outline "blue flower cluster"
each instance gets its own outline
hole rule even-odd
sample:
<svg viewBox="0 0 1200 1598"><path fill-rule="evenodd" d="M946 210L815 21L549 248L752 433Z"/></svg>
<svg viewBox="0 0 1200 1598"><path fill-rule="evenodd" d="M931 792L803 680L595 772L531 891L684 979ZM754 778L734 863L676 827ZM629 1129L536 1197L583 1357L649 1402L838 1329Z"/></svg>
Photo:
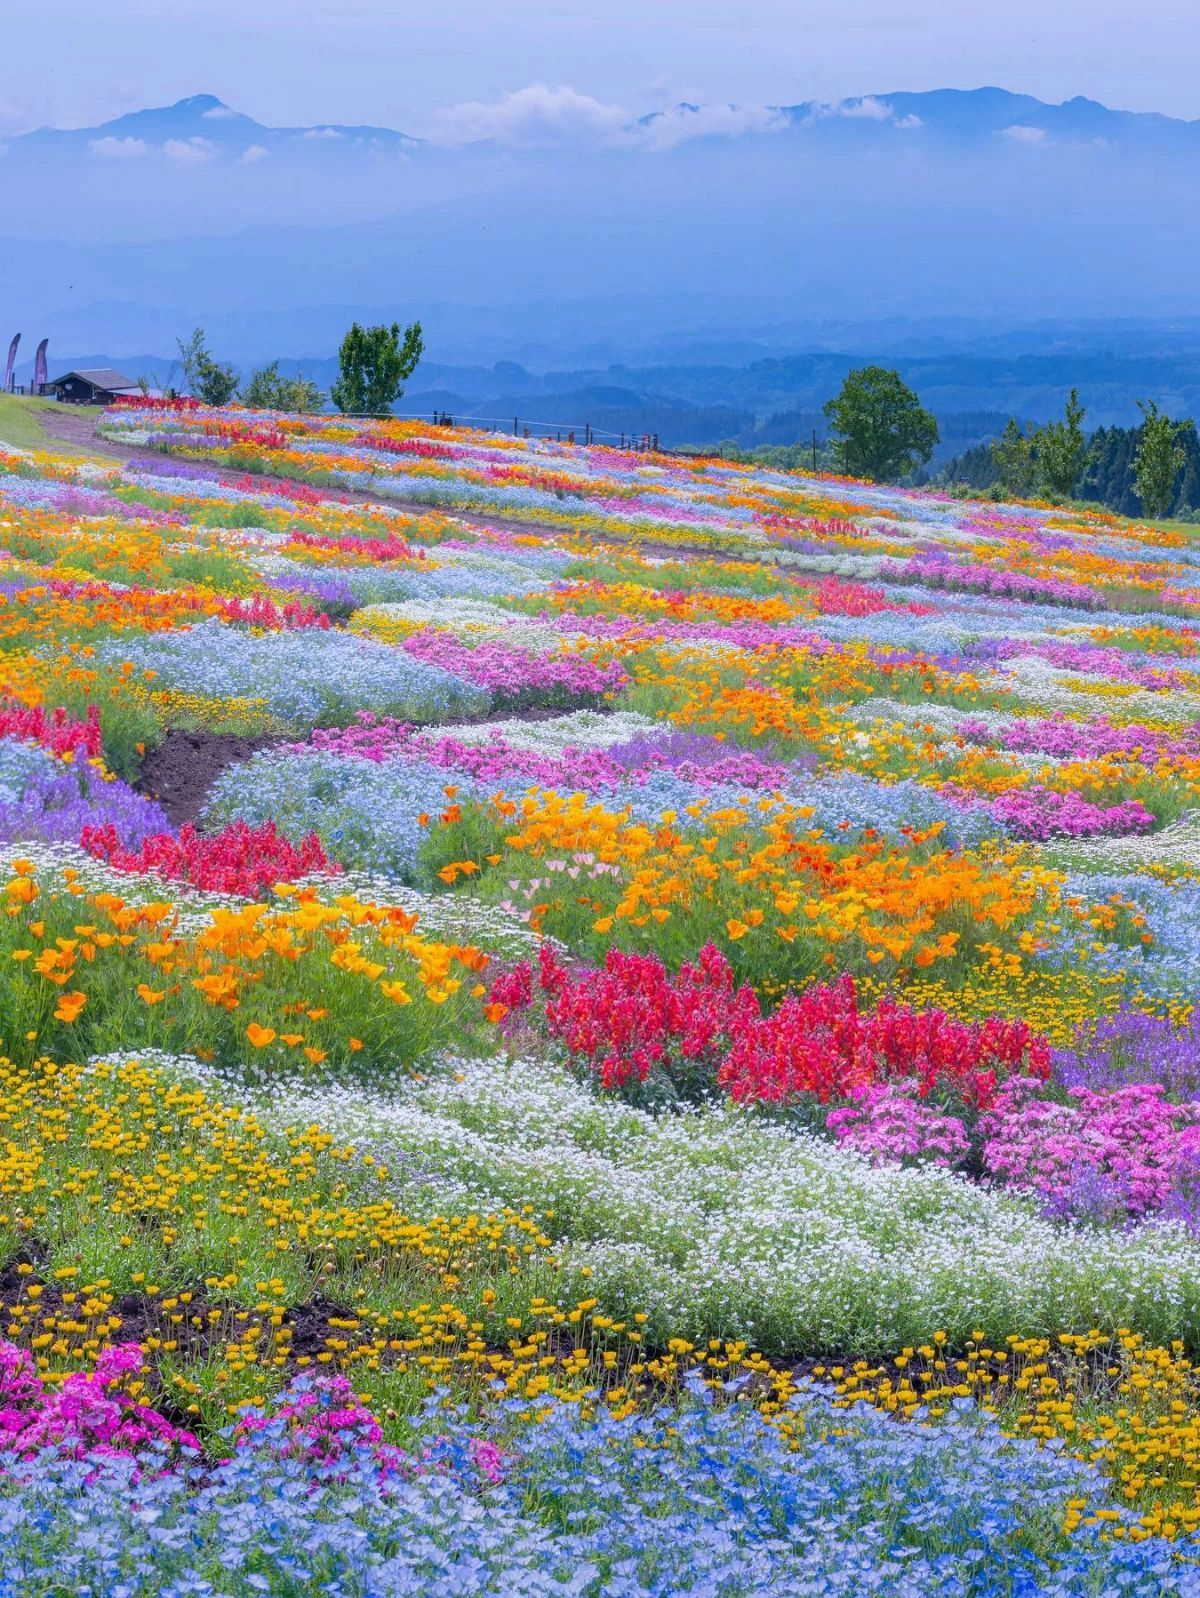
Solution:
<svg viewBox="0 0 1200 1598"><path fill-rule="evenodd" d="M269 1426L231 1461L193 1479L134 1468L130 1462L10 1461L0 1483L0 1598L49 1598L68 1593L121 1598L247 1598L253 1594L350 1598L461 1598L481 1594L599 1598L741 1597L764 1594L907 1598L1059 1598L1200 1593L1200 1549L1193 1541L1106 1542L1086 1531L1067 1544L1059 1529L1069 1498L1098 1502L1099 1477L1093 1467L1000 1435L993 1421L966 1409L937 1429L898 1424L870 1411L838 1412L815 1394L805 1396L794 1448L749 1408L693 1405L622 1420L581 1418L577 1406L560 1405L516 1433L496 1486L480 1470L463 1420L436 1414L426 1417L429 1453L419 1474L381 1477L367 1447L323 1465L286 1456L278 1428Z"/></svg>
<svg viewBox="0 0 1200 1598"><path fill-rule="evenodd" d="M1113 941L1102 946L1092 942L1091 962L1098 973L1132 977L1138 991L1163 1002L1194 1001L1196 964L1200 956L1200 883L1186 878L1172 882L1156 881L1144 873L1078 874L1067 877L1065 893L1086 893L1093 902L1101 903L1115 895L1132 904L1145 915L1154 941L1131 949L1125 942ZM1056 950L1047 958L1057 964L1072 957L1072 933L1064 933Z"/></svg>
<svg viewBox="0 0 1200 1598"><path fill-rule="evenodd" d="M259 635L212 619L187 630L108 641L97 650L98 660L114 666L131 659L138 668L156 671L160 685L211 697L255 700L282 722L306 729L346 721L364 711L416 722L446 721L483 713L490 702L485 690L377 641L338 631L307 630Z"/></svg>
<svg viewBox="0 0 1200 1598"><path fill-rule="evenodd" d="M530 595L548 590L555 565L545 561L534 562L550 572L544 577L513 561L489 559L449 560L440 552L436 557L439 563L421 563L321 566L318 572L297 562L273 556L261 562L262 569L272 583L306 584L318 574L323 582L338 582L352 597L356 605L448 598L499 598Z"/></svg>
<svg viewBox="0 0 1200 1598"><path fill-rule="evenodd" d="M832 839L857 838L866 827L886 835L898 835L903 827L925 829L940 821L944 827L943 841L950 847L965 846L997 833L984 810L974 814L944 800L928 788L908 779L889 786L851 772L814 778L799 773L785 788L786 802L812 808L811 828L824 830ZM755 806L759 797L743 785L700 784L667 770L651 772L643 782L599 795L608 806L628 806L634 819L647 824L657 823L664 810L675 810L680 826L689 826L688 807L704 802L707 814L724 809L744 808L747 798ZM703 816L693 825L704 826Z"/></svg>
<svg viewBox="0 0 1200 1598"><path fill-rule="evenodd" d="M938 822L944 824L943 842L950 847L968 847L996 834L997 829L982 806L977 813L948 802L931 789L909 778L889 785L850 771L822 776L798 788L791 797L814 810L810 826L819 827L834 837L847 832L855 836L867 827L885 835L898 835L902 828L926 829Z"/></svg>
<svg viewBox="0 0 1200 1598"><path fill-rule="evenodd" d="M425 833L417 818L422 814L436 815L448 805L444 787L457 783L459 802L486 796L491 789L458 772L416 761L396 760L378 763L315 750L310 752L262 751L247 763L226 768L212 790L205 813L205 824L214 829L239 819L256 826L272 819L287 835L298 836L315 830L331 856L347 866L367 869L410 880Z"/></svg>

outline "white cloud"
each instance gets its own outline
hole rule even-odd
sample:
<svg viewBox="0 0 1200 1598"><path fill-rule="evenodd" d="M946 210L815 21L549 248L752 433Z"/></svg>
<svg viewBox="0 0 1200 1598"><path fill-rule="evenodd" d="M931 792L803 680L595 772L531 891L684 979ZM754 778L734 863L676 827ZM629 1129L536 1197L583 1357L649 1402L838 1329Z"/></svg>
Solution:
<svg viewBox="0 0 1200 1598"><path fill-rule="evenodd" d="M431 142L452 147L485 140L516 147L581 142L612 144L628 137L629 113L620 106L604 103L570 88L536 83L511 93L494 102L463 102L434 113L429 133Z"/></svg>
<svg viewBox="0 0 1200 1598"><path fill-rule="evenodd" d="M200 137L193 137L187 140L168 140L162 147L164 153L170 160L185 164L198 164L211 160L216 153L216 146L210 141Z"/></svg>
<svg viewBox="0 0 1200 1598"><path fill-rule="evenodd" d="M5 93L0 93L0 132L18 134L29 130L37 125L38 120L29 105L13 99Z"/></svg>
<svg viewBox="0 0 1200 1598"><path fill-rule="evenodd" d="M891 105L872 96L867 96L863 98L844 100L833 108L831 114L838 117L857 120L867 120L880 122L892 119L895 111Z"/></svg>
<svg viewBox="0 0 1200 1598"><path fill-rule="evenodd" d="M103 159L122 160L144 157L148 152L148 146L144 141L133 137L118 138L110 135L89 142L89 149L92 155Z"/></svg>
<svg viewBox="0 0 1200 1598"><path fill-rule="evenodd" d="M345 136L335 127L323 126L310 128L304 131L300 137L304 140L337 140Z"/></svg>
<svg viewBox="0 0 1200 1598"><path fill-rule="evenodd" d="M711 136L733 137L751 133L768 133L781 131L789 125L789 119L782 112L766 106L748 105L711 104L695 106L679 105L661 113L651 121L638 127L635 135L638 141L656 149L672 148L692 138Z"/></svg>
<svg viewBox="0 0 1200 1598"><path fill-rule="evenodd" d="M601 147L634 146L654 150L671 149L692 138L778 131L788 125L785 114L764 106L677 104L643 121L636 120L624 106L599 100L566 86L535 83L492 102L464 102L436 112L429 130L430 142L451 147L486 140L514 148L569 145Z"/></svg>
<svg viewBox="0 0 1200 1598"><path fill-rule="evenodd" d="M1025 145L1038 145L1047 142L1047 134L1044 129L1030 125L1014 124L1002 130L1002 136L1012 142Z"/></svg>
<svg viewBox="0 0 1200 1598"><path fill-rule="evenodd" d="M830 103L813 105L806 120L810 123L832 119L873 122L879 124L889 123L898 130L909 131L924 126L920 117L913 113L897 119L894 105L873 95Z"/></svg>
<svg viewBox="0 0 1200 1598"><path fill-rule="evenodd" d="M228 106L222 104L205 110L202 114L203 119L216 120L234 119L240 114Z"/></svg>
<svg viewBox="0 0 1200 1598"><path fill-rule="evenodd" d="M246 147L240 157L240 162L247 165L254 164L268 158L270 153L266 148L257 144Z"/></svg>

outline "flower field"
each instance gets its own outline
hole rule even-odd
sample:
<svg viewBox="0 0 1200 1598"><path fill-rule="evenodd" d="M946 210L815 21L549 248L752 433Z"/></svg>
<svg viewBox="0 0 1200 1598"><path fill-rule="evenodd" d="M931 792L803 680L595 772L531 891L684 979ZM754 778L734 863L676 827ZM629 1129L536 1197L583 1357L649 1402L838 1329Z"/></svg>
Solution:
<svg viewBox="0 0 1200 1598"><path fill-rule="evenodd" d="M0 450L0 1593L290 1594L1200 1593L1200 547L1186 533L1032 505L980 504L832 479L441 428L135 402L105 413L94 461Z"/></svg>

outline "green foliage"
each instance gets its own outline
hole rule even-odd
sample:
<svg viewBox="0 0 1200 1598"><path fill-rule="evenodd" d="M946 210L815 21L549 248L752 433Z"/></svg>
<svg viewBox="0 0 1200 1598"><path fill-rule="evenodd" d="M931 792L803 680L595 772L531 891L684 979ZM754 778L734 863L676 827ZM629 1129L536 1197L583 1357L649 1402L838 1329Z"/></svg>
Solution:
<svg viewBox="0 0 1200 1598"><path fill-rule="evenodd" d="M1092 438L1077 492L1082 497L1100 502L1122 515L1134 517L1144 513L1143 504L1137 490L1134 465L1141 438L1141 428L1110 428L1099 430ZM1182 469L1174 485L1170 503L1165 514L1181 518L1194 517L1200 502L1200 441L1193 421L1177 424L1175 440L1184 454Z"/></svg>
<svg viewBox="0 0 1200 1598"><path fill-rule="evenodd" d="M877 481L895 480L928 461L939 438L936 419L921 407L917 394L904 383L896 370L870 365L848 373L839 395L827 402L824 411L841 441L840 450L844 467L849 474Z"/></svg>
<svg viewBox="0 0 1200 1598"><path fill-rule="evenodd" d="M1153 518L1165 516L1170 508L1176 481L1185 464L1185 452L1178 442L1181 424L1172 422L1152 400L1138 402L1144 418L1139 443L1133 464L1136 490L1146 515Z"/></svg>
<svg viewBox="0 0 1200 1598"><path fill-rule="evenodd" d="M125 691L118 672L111 670L93 673L91 682L82 682L78 672L53 669L47 673L46 692L50 701L65 708L69 715L82 721L92 706L98 708L105 762L112 771L129 783L136 781L144 753L161 743L165 734L162 718L147 700L134 698Z"/></svg>
<svg viewBox="0 0 1200 1598"><path fill-rule="evenodd" d="M804 473L814 471L813 445L802 440L788 444L762 444L743 446L733 439L726 439L711 448L701 447L696 452L702 455L716 453L725 459L771 469ZM837 471L840 465L835 450L826 439L818 439L815 466L815 471L829 473Z"/></svg>
<svg viewBox="0 0 1200 1598"><path fill-rule="evenodd" d="M1035 434L1037 460L1043 489L1052 497L1063 499L1071 496L1084 459L1085 444L1082 423L1087 411L1079 401L1077 389L1072 388L1066 403L1063 419L1048 423Z"/></svg>
<svg viewBox="0 0 1200 1598"><path fill-rule="evenodd" d="M1075 500L1098 505L1131 519L1146 513L1135 482L1135 463L1142 437L1142 427L1101 427L1089 436L1084 456L1069 497ZM1020 493L1013 484L1003 485L995 451L998 441L966 450L949 460L934 479L952 492L988 495L997 498ZM1162 514L1193 520L1200 502L1200 439L1193 421L1175 423L1175 443L1182 452L1182 466L1175 479L1168 506ZM1033 438L1036 462L1036 433Z"/></svg>
<svg viewBox="0 0 1200 1598"><path fill-rule="evenodd" d="M1015 418L1010 418L1000 439L993 441L990 447L991 460L995 467L998 481L1005 492L1017 498L1027 497L1032 493L1037 477L1036 435L1031 423L1026 423L1024 430L1020 428Z"/></svg>
<svg viewBox="0 0 1200 1598"><path fill-rule="evenodd" d="M403 384L416 368L424 349L421 324L413 322L401 332L399 324L362 328L355 322L342 341L339 352L340 375L331 392L332 403L345 414L387 414L403 393Z"/></svg>
<svg viewBox="0 0 1200 1598"><path fill-rule="evenodd" d="M320 411L325 404L325 395L315 383L300 374L290 377L280 374L278 361L257 369L242 386L239 395L240 402L251 408L296 413L310 413Z"/></svg>
<svg viewBox="0 0 1200 1598"><path fill-rule="evenodd" d="M203 329L197 326L187 340L178 340L179 357L191 394L206 404L219 407L228 404L236 392L238 379L233 367L217 362L208 350Z"/></svg>

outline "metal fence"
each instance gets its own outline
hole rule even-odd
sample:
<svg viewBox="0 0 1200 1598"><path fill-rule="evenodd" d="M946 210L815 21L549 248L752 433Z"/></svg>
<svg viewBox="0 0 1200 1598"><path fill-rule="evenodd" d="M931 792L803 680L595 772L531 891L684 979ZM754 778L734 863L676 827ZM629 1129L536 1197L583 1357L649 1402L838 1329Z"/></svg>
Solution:
<svg viewBox="0 0 1200 1598"><path fill-rule="evenodd" d="M621 449L645 452L660 452L659 435L655 432L621 432L593 427L588 421L567 423L536 420L515 416L511 418L453 415L443 411L434 411L430 425L447 427L462 426L473 427L484 431L509 433L513 436L528 438L552 438L560 442L589 445L602 444ZM392 418L422 421L427 413L395 411L390 413Z"/></svg>

